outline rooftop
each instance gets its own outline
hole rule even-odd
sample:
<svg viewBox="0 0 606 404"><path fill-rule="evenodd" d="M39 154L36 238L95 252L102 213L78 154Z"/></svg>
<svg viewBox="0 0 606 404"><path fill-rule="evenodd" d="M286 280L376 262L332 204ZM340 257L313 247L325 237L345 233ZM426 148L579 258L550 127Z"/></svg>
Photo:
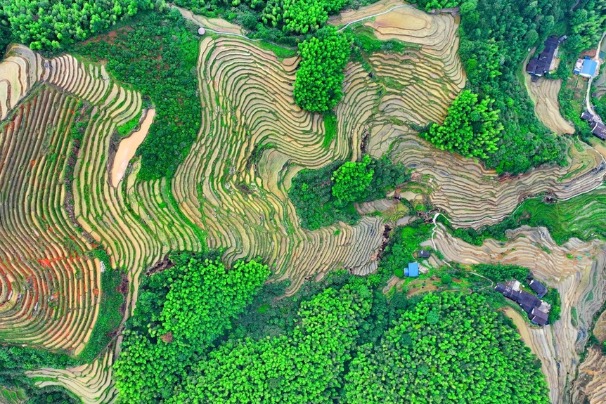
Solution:
<svg viewBox="0 0 606 404"><path fill-rule="evenodd" d="M526 72L534 76L542 76L549 72L558 47L561 41L561 39L556 36L550 36L545 42L543 51L536 58L530 59L526 67Z"/></svg>
<svg viewBox="0 0 606 404"><path fill-rule="evenodd" d="M547 287L540 282L536 280L532 279L529 283L530 288L537 294L539 298L542 298L547 292Z"/></svg>
<svg viewBox="0 0 606 404"><path fill-rule="evenodd" d="M418 253L418 257L421 258L429 258L431 256L431 252L427 250L420 250Z"/></svg>
<svg viewBox="0 0 606 404"><path fill-rule="evenodd" d="M606 140L606 127L603 123L595 122L592 126L592 133L597 137L603 140Z"/></svg>
<svg viewBox="0 0 606 404"><path fill-rule="evenodd" d="M419 266L417 262L413 262L409 263L407 268L405 268L405 276L410 277L418 277L419 275Z"/></svg>
<svg viewBox="0 0 606 404"><path fill-rule="evenodd" d="M597 73L598 64L597 61L590 59L586 59L583 61L583 65L581 69L579 74L584 77L589 77L587 78L595 77Z"/></svg>

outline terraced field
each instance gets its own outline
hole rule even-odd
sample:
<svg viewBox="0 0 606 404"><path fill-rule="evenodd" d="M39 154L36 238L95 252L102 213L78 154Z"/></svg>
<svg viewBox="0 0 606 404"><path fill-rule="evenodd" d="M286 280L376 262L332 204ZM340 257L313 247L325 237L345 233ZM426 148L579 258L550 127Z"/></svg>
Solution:
<svg viewBox="0 0 606 404"><path fill-rule="evenodd" d="M522 177L502 179L474 162L435 149L417 136L416 127L443 120L448 106L466 83L458 56L457 19L450 15L429 15L395 1L384 1L331 20L336 26L355 21L373 30L378 38L401 40L408 45L403 53L376 53L368 60L373 75L357 62L347 65L343 99L336 109L337 133L329 147L323 147L325 130L322 117L302 111L293 102L292 89L298 58L280 59L240 36L222 35L201 38L197 73L202 115L198 138L173 180L136 181L139 159L131 159L120 181L111 181L117 146L116 128L138 116L143 106L141 94L113 81L103 65L91 64L67 55L47 60L23 47L13 47L0 72L0 191L0 274L3 286L0 297L0 337L6 340L81 353L90 335L98 310L101 270L109 270L87 253L100 246L109 253L111 267L126 271L129 283L125 319L133 312L142 271L172 250L201 250L203 246L226 249L225 260L259 256L271 265L278 279L291 279L290 294L306 280L340 267L361 275L375 271L386 219L368 215L356 226L341 224L311 232L302 229L287 193L292 179L302 168L318 168L336 160L357 159L362 153L362 145L375 157L387 154L416 170L415 178L431 189L430 202L447 212L455 225L476 227L500 220L528 195L548 191L563 199L599 186L604 174L603 157L586 146L571 148L570 167L539 169ZM595 243L569 243L559 248L544 233L520 230L506 248L491 242L480 249L460 244L441 231L437 235L438 248L449 260L517 262L537 270L540 278L561 289L569 304L579 305L578 328L571 327L569 310L554 327L554 334L536 345L553 386L575 367L577 341L571 336L587 323L595 304L587 298L589 286L604 284L592 257L601 257ZM111 379L111 364L119 350L119 340L91 364L66 370L43 369L29 373L40 386L57 385L66 387L87 402L110 402L115 396ZM233 34L235 29L223 21L203 21ZM558 360L562 368L558 374L550 373ZM556 398L564 393L554 387ZM74 132L82 136L76 143Z"/></svg>
<svg viewBox="0 0 606 404"><path fill-rule="evenodd" d="M341 225L312 232L304 231L299 227L294 208L287 197L290 180L302 167L317 168L337 159L346 159L351 149L350 140L343 134L356 132L364 116L350 117L352 106L359 104L364 94L349 92L337 113L340 123L348 123L348 127L339 130L339 135L328 150L322 147L324 129L320 116L307 113L295 106L290 90L297 59L287 59L280 63L272 53L258 49L249 42L239 38L221 37L215 40L208 37L202 41L199 61L200 91L203 107L202 127L199 138L185 162L178 170L173 185L173 192L183 212L208 233L209 247L227 247L226 258L230 260L258 255L270 262L281 277L288 277L292 282L290 290L295 290L305 278L340 267L345 267L356 273L368 273L376 268L376 263L369 258L381 245L383 228L380 219L370 217L354 227Z"/></svg>
<svg viewBox="0 0 606 404"><path fill-rule="evenodd" d="M0 267L2 282L0 337L11 342L27 343L52 349L63 349L77 354L84 348L97 316L100 291L100 263L85 254L92 248L70 222L67 212L61 209L66 190L62 183L62 173L68 157L69 135L78 105L77 99L48 87L39 89L14 111L0 130L1 151L0 158L0 186L2 193L0 220Z"/></svg>
<svg viewBox="0 0 606 404"><path fill-rule="evenodd" d="M570 148L569 166L562 168L541 168L515 178L502 178L471 160L435 149L427 142L418 137L416 127L443 120L449 104L465 84L465 77L457 55L458 43L456 18L449 14L430 15L395 1L383 1L353 12L347 12L330 21L336 25L354 23L371 27L379 39L397 39L410 45L403 54L375 54L370 60L376 79L360 76L356 82L349 82L345 90L365 92L366 105L372 106L373 113L363 126L367 139L367 151L376 157L387 152L394 159L414 168L420 178L431 190L431 202L448 214L454 226L476 228L502 220L526 197L550 191L558 198L565 199L598 187L606 174L603 156L585 144ZM358 67L350 64L348 77L354 77ZM379 14L374 20L368 16Z"/></svg>
<svg viewBox="0 0 606 404"><path fill-rule="evenodd" d="M572 394L572 398L573 402L588 402L592 404L602 403L606 401L606 358L599 349L593 347L588 350L587 356L579 368L579 372L574 384Z"/></svg>
<svg viewBox="0 0 606 404"><path fill-rule="evenodd" d="M84 365L66 370L60 369L42 369L35 371L27 372L28 376L34 380L39 387L58 386L64 387L79 397L80 397L83 403L105 403L114 402L116 398L116 394L111 377L114 352L108 350L104 355L96 360L91 364Z"/></svg>
<svg viewBox="0 0 606 404"><path fill-rule="evenodd" d="M536 82L531 82L529 74L524 74L526 81L526 85L530 96L534 104L535 113L541 122L552 131L559 134L570 134L574 133L574 128L569 122L564 119L560 113L560 109L558 97L562 82L561 80L556 80L540 79Z"/></svg>
<svg viewBox="0 0 606 404"><path fill-rule="evenodd" d="M506 314L512 318L519 329L521 336L541 361L543 373L547 376L552 402L562 402L571 395L571 375L575 375L579 362L580 355L587 341L593 315L599 310L606 295L606 280L604 274L606 263L606 255L603 242L594 241L586 243L573 239L561 246L557 245L544 228L533 229L523 228L509 232L507 243L500 243L489 239L480 247L473 246L451 236L439 225L434 236L435 247L443 253L446 260L467 264L490 263L498 263L521 265L531 269L536 278L557 289L560 293L562 300L561 318L552 325L541 327L533 327L516 312L510 309Z"/></svg>

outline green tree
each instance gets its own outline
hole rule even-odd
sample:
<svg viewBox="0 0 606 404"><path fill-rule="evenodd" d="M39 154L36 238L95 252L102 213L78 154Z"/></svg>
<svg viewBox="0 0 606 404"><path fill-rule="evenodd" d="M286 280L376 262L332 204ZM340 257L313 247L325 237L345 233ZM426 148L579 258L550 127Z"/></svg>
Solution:
<svg viewBox="0 0 606 404"><path fill-rule="evenodd" d="M492 310L481 296L455 293L427 294L412 310L406 310L386 333L380 343L361 345L350 365L345 386L345 401L352 403L448 402L492 403L496 402L549 403L547 385L536 359L513 329L505 325L501 314Z"/></svg>
<svg viewBox="0 0 606 404"><path fill-rule="evenodd" d="M179 394L170 401L177 403L195 400L200 402L269 403L330 402L338 396L343 384L344 368L355 346L360 322L369 315L372 303L372 292L364 285L346 285L338 291L332 288L326 289L308 301L302 302L298 312L298 324L291 334L254 340L249 338L229 341L211 353L208 358L199 362L194 376Z"/></svg>
<svg viewBox="0 0 606 404"><path fill-rule="evenodd" d="M301 61L297 72L293 90L293 95L296 103L303 109L313 112L325 112L334 108L343 96L342 88L344 77L344 68L349 58L352 41L351 37L345 34L338 33L334 27L327 27L318 31L316 35L299 44L299 51L301 55Z"/></svg>
<svg viewBox="0 0 606 404"><path fill-rule="evenodd" d="M32 49L58 49L73 42L83 40L112 26L121 18L135 15L138 11L153 8L154 2L150 0L103 0L97 1L75 0L40 1L30 0L0 0L1 13L11 26L11 30L15 39L22 43L28 44Z"/></svg>
<svg viewBox="0 0 606 404"><path fill-rule="evenodd" d="M431 125L424 137L440 149L457 152L465 157L477 157L485 160L498 149L496 144L499 142L503 126L499 121L499 111L491 108L492 100L486 97L480 101L478 95L468 90L464 90L457 97L449 108L447 117L442 125Z"/></svg>
<svg viewBox="0 0 606 404"><path fill-rule="evenodd" d="M129 322L122 347L122 351L114 366L116 385L120 399L126 402L154 402L171 397L174 389L186 377L188 367L192 365L196 357L209 347L212 342L231 328L231 322L250 302L269 274L267 266L254 261L237 261L229 270L217 259L213 260L195 255L178 255L171 258L177 265L165 271L154 275L144 282L143 290L133 317Z"/></svg>
<svg viewBox="0 0 606 404"><path fill-rule="evenodd" d="M368 195L368 190L373 178L374 170L369 167L372 159L366 154L360 162L346 162L334 172L331 178L334 183L332 190L333 195L340 203L345 203L362 200Z"/></svg>

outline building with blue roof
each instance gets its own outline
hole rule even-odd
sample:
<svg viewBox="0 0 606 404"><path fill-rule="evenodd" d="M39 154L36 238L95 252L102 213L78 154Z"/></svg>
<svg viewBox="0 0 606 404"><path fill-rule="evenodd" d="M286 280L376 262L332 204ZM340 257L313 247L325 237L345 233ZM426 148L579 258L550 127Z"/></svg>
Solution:
<svg viewBox="0 0 606 404"><path fill-rule="evenodd" d="M418 277L419 275L419 264L416 262L413 262L409 263L407 268L405 268L404 275L408 277Z"/></svg>
<svg viewBox="0 0 606 404"><path fill-rule="evenodd" d="M598 62L592 59L587 58L583 60L583 64L581 69L579 73L580 76L588 78L592 78L597 76L598 66Z"/></svg>

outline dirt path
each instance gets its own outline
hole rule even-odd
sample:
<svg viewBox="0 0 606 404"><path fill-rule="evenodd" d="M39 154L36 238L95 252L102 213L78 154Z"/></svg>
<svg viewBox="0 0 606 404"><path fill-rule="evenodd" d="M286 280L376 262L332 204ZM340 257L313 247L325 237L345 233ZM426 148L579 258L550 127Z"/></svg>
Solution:
<svg viewBox="0 0 606 404"><path fill-rule="evenodd" d="M595 77L590 77L588 83L586 95L586 107L589 112L598 118L599 121L602 121L602 118L598 116L593 107L591 100L591 91L592 83ZM601 46L603 41L606 36L606 32L604 32L597 46L596 53L594 59L599 63L599 57Z"/></svg>
<svg viewBox="0 0 606 404"><path fill-rule="evenodd" d="M248 39L244 34L243 30L240 26L231 23L223 19L217 18L209 18L197 15L186 9L172 4L170 7L177 9L184 18L198 25L208 31L224 35L229 35ZM257 39L249 39L252 41L260 41Z"/></svg>
<svg viewBox="0 0 606 404"><path fill-rule="evenodd" d="M338 30L340 32L344 30L349 26L353 24L380 16L401 8L412 8L412 6L405 4L400 4L391 7L386 10L381 11L358 18L348 22ZM386 2L381 2L376 4L390 4L387 0Z"/></svg>
<svg viewBox="0 0 606 404"><path fill-rule="evenodd" d="M124 175L130 161L134 156L137 149L144 140L155 117L156 113L155 109L151 109L143 112L144 116L140 129L127 138L121 141L115 156L111 173L111 181L114 188L118 186Z"/></svg>

